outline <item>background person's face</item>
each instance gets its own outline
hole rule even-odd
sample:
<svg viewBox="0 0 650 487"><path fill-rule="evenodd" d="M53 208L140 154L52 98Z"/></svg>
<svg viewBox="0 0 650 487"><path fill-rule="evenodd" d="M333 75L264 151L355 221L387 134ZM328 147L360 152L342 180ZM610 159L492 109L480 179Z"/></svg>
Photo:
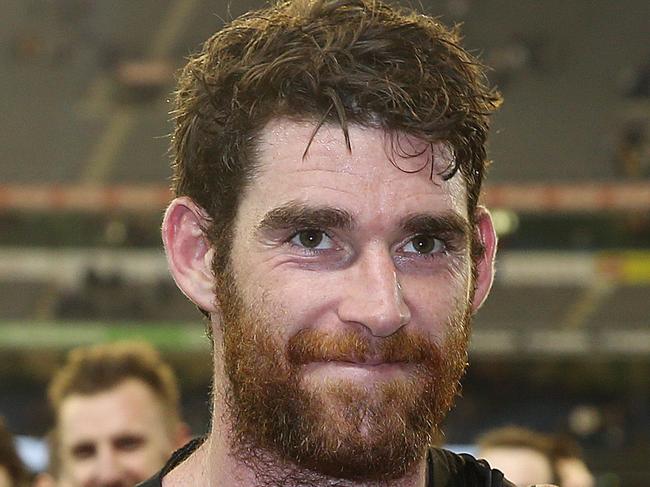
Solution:
<svg viewBox="0 0 650 487"><path fill-rule="evenodd" d="M65 485L72 487L131 487L154 474L165 462L173 447L165 420L162 405L149 386L136 379L128 379L111 389L94 395L72 395L64 400L59 415L59 435L61 458L61 476Z"/></svg>
<svg viewBox="0 0 650 487"><path fill-rule="evenodd" d="M491 467L501 470L510 481L514 483L517 487L526 487L539 484L550 484L553 480L553 471L549 459L540 452L529 448L515 447L492 447L479 452L479 457L487 460Z"/></svg>
<svg viewBox="0 0 650 487"><path fill-rule="evenodd" d="M595 481L593 474L589 470L584 462L578 458L565 458L557 460L556 464L556 468L562 487L594 487Z"/></svg>
<svg viewBox="0 0 650 487"><path fill-rule="evenodd" d="M13 487L12 481L8 471L4 466L0 465L0 487Z"/></svg>
<svg viewBox="0 0 650 487"><path fill-rule="evenodd" d="M387 158L384 131L351 127L352 155L346 150L339 128L323 127L316 136L305 159L301 156L313 130L311 125L277 121L265 129L260 146L261 165L254 181L244 196L236 222L231 255L231 273L221 277L219 300L224 312L225 364L232 388L230 406L243 439L281 450L294 460L342 476L399 475L421 455L436 424L449 407L466 360L466 331L472 293L471 268L465 187L459 174L447 182L436 176L430 181L430 166L415 174L400 170ZM395 156L395 163L406 171L427 166L429 152L408 160ZM434 153L436 171L446 168L450 155L438 146ZM290 437L305 446L292 449Z"/></svg>

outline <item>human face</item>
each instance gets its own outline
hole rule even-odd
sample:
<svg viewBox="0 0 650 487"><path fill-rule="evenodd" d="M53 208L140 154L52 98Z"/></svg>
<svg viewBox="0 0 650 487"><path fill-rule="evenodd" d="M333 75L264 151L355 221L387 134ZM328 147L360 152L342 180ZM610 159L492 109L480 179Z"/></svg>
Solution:
<svg viewBox="0 0 650 487"><path fill-rule="evenodd" d="M578 458L561 458L556 463L556 469L561 480L560 484L564 487L593 487L595 484L595 479L583 461Z"/></svg>
<svg viewBox="0 0 650 487"><path fill-rule="evenodd" d="M73 394L64 399L58 416L58 435L60 447L62 481L69 487L130 487L148 478L161 468L173 449L169 426L165 421L164 410L159 400L148 385L137 379L127 379L111 389L92 395Z"/></svg>
<svg viewBox="0 0 650 487"><path fill-rule="evenodd" d="M0 465L0 487L13 487L12 483L11 478L8 471L4 466Z"/></svg>
<svg viewBox="0 0 650 487"><path fill-rule="evenodd" d="M427 152L417 140L403 138L401 142L422 155L404 159L390 152L384 131L354 126L350 128L352 152L347 152L339 129L325 125L316 135L306 158L301 157L314 126L286 121L274 121L261 133L258 172L244 195L235 223L229 271L217 276L217 296L223 315L224 360L228 399L237 441L271 450L298 463L335 476L362 478L401 476L421 458L435 428L449 408L466 362L467 330L473 292L470 251L471 231L467 212L465 187L459 174L447 181L436 175L450 164L450 154L442 144ZM215 328L217 340L221 329Z"/></svg>
<svg viewBox="0 0 650 487"><path fill-rule="evenodd" d="M548 458L540 452L529 448L513 447L492 447L480 452L479 456L487 461L492 468L496 468L502 471L508 479L518 487L525 487L538 484L550 484L553 480L552 466Z"/></svg>

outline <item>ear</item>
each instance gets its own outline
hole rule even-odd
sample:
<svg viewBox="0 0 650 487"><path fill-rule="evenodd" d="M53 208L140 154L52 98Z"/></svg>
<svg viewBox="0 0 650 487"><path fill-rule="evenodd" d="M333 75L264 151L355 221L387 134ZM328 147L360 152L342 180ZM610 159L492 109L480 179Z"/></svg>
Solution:
<svg viewBox="0 0 650 487"><path fill-rule="evenodd" d="M215 285L215 280L212 270L212 260L214 252L204 232L209 222L209 218L206 212L192 200L188 197L180 197L173 200L165 212L162 228L162 236L168 263L171 273L178 287L190 300L203 310L211 313L217 311L214 289Z"/></svg>
<svg viewBox="0 0 650 487"><path fill-rule="evenodd" d="M472 306L472 311L475 312L481 307L488 295L493 283L495 257L497 246L497 237L490 213L485 207L479 206L475 212L475 220L476 224L475 229L483 246L484 252L476 264L476 274L475 291Z"/></svg>

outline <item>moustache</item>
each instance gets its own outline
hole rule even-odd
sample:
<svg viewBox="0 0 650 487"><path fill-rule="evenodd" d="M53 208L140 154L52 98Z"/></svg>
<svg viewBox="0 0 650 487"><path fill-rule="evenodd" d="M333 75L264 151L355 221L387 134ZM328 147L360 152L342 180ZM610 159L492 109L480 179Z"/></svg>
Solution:
<svg viewBox="0 0 650 487"><path fill-rule="evenodd" d="M440 358L440 350L436 343L425 336L406 332L402 329L390 336L381 338L369 336L355 331L348 331L334 335L307 329L301 331L292 337L288 342L287 353L289 362L295 365L303 365L315 362L329 362L334 361L373 365L388 363L423 364L436 364Z"/></svg>

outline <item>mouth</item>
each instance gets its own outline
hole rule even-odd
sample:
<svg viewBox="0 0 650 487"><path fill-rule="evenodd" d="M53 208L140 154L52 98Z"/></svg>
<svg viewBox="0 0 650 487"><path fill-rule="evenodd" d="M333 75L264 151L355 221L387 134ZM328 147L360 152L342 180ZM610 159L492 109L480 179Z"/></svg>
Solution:
<svg viewBox="0 0 650 487"><path fill-rule="evenodd" d="M319 363L332 364L336 364L352 366L367 367L387 366L394 365L407 365L407 362L387 361L377 358L378 359L369 358L361 360L353 359L336 359L328 360L324 360L318 361Z"/></svg>
<svg viewBox="0 0 650 487"><path fill-rule="evenodd" d="M400 376L407 372L412 364L406 362L402 362L375 360L348 360L334 359L332 360L321 360L308 363L303 365L303 372L309 375L321 376L325 377L354 378L387 377Z"/></svg>

